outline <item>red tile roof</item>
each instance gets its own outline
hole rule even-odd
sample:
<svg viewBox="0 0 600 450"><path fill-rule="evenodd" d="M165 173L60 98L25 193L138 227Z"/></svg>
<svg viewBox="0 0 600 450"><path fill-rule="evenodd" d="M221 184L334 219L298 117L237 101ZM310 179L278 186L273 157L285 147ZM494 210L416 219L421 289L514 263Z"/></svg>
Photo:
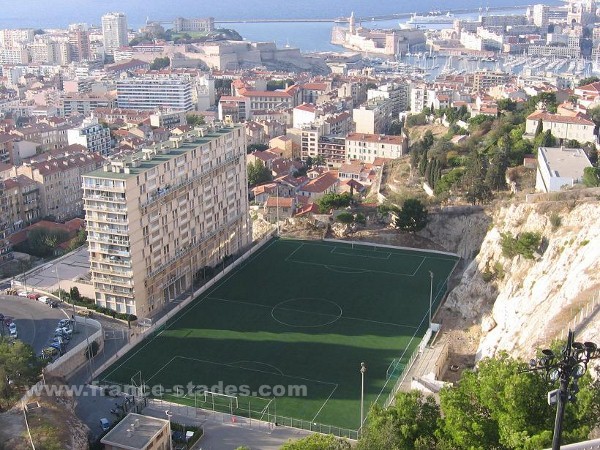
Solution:
<svg viewBox="0 0 600 450"><path fill-rule="evenodd" d="M542 111L538 111L531 114L527 117L527 120L537 120L541 119L542 121L560 123L567 123L583 125L588 125L595 126L594 122L588 119L582 115L572 116L567 116L555 114L550 113Z"/></svg>

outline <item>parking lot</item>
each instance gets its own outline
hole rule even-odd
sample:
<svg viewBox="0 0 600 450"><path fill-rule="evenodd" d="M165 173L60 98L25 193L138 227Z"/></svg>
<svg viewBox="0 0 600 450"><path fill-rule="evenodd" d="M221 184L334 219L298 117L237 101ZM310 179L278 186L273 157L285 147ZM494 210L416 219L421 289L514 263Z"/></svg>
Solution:
<svg viewBox="0 0 600 450"><path fill-rule="evenodd" d="M72 313L70 309L56 308L50 308L49 306L38 301L22 297L6 295L0 295L0 313L9 318L17 325L18 335L18 339L32 346L36 354L40 354L43 348L47 347L49 340L54 336L54 332L60 319L70 318ZM66 350L68 350L86 339L86 333L93 334L96 330L94 327L77 324L71 339L67 346ZM4 326L2 330L3 335L8 335L8 327Z"/></svg>

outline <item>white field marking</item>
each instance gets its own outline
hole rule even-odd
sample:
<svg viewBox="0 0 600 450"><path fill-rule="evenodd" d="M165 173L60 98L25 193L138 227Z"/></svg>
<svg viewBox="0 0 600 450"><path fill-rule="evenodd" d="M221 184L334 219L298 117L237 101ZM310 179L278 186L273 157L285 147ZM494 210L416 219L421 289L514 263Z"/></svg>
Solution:
<svg viewBox="0 0 600 450"><path fill-rule="evenodd" d="M285 374L277 367L271 364L266 363L254 360L240 360L242 361L238 361L230 363L228 363L232 366L237 367L244 369L246 368L242 365L238 365L241 363L250 363L267 366L272 368L277 371L279 375L285 376Z"/></svg>
<svg viewBox="0 0 600 450"><path fill-rule="evenodd" d="M296 248L296 249L291 252L293 253L291 253L285 258L284 262L288 262L289 259L299 250L306 244L302 243Z"/></svg>
<svg viewBox="0 0 600 450"><path fill-rule="evenodd" d="M345 319L358 321L362 321L398 327L403 327L412 329L417 327L410 325L400 324L380 321L362 318L358 318L347 316L342 315L339 319ZM257 307L273 309L274 307L272 306L241 301L237 300L233 300L215 297L209 297L210 299L225 302L236 303L251 306L257 306ZM336 316L335 314L323 313L316 312L284 307L279 307L279 309L290 311L302 312L306 313L309 312L316 315L330 316L332 317ZM324 301L328 299L323 298Z"/></svg>
<svg viewBox="0 0 600 450"><path fill-rule="evenodd" d="M149 378L146 380L146 384L147 383L152 379L160 372L166 367L175 359L178 357L176 356L172 358L170 358L172 359L165 364L159 369Z"/></svg>
<svg viewBox="0 0 600 450"><path fill-rule="evenodd" d="M428 257L422 257L421 263L419 265L416 269L411 276L412 277L414 277L417 273L427 258Z"/></svg>
<svg viewBox="0 0 600 450"><path fill-rule="evenodd" d="M377 252L377 256L373 256L361 254L345 253L342 248L342 250L338 251L337 248L339 247L333 247L331 253L345 256L354 257L361 257L373 259L388 260L389 260L392 255L390 252ZM357 250L363 250L361 249L354 249ZM371 252L375 253L375 251Z"/></svg>
<svg viewBox="0 0 600 450"><path fill-rule="evenodd" d="M317 417L328 402L329 400L332 396L336 389L337 389L338 385L336 384L334 388L331 392L330 394L324 402L311 421L312 422L314 423Z"/></svg>
<svg viewBox="0 0 600 450"><path fill-rule="evenodd" d="M335 265L328 265L326 264L309 262L296 260L293 260L288 262L318 266L326 268L330 270L334 270L333 268L345 270L349 271L353 271L358 270L354 267L350 267ZM384 271L368 269L362 269L358 268L364 271L363 273L370 273L383 274L397 276L404 276L411 277L414 275L410 274Z"/></svg>

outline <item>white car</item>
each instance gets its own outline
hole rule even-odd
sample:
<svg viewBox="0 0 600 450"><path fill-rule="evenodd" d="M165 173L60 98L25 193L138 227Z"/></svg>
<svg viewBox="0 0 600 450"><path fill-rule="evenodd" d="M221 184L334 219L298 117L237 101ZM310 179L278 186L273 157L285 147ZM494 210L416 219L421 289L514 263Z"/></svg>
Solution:
<svg viewBox="0 0 600 450"><path fill-rule="evenodd" d="M15 338L15 340L18 336L17 328L15 323L13 322L11 323L10 323L8 328L9 328L10 337Z"/></svg>
<svg viewBox="0 0 600 450"><path fill-rule="evenodd" d="M47 304L50 300L51 299L47 296L39 296L37 300L42 303Z"/></svg>
<svg viewBox="0 0 600 450"><path fill-rule="evenodd" d="M27 297L28 295L27 291L19 291L17 295L21 297Z"/></svg>

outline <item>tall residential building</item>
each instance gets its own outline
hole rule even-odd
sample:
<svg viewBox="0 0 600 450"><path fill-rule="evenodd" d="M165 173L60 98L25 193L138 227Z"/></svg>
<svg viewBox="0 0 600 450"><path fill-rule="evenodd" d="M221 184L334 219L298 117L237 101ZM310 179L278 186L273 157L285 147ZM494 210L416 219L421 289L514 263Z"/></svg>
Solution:
<svg viewBox="0 0 600 450"><path fill-rule="evenodd" d="M89 32L86 24L73 24L69 26L68 35L68 40L72 61L79 62L85 61L91 59Z"/></svg>
<svg viewBox="0 0 600 450"><path fill-rule="evenodd" d="M100 125L98 119L95 117L85 119L80 127L68 130L67 135L69 145L78 144L86 148L91 152L100 154L104 156L108 156L111 146L110 128Z"/></svg>
<svg viewBox="0 0 600 450"><path fill-rule="evenodd" d="M117 107L127 109L150 110L154 110L158 108L163 111L190 111L194 109L193 96L192 92L193 84L189 78L176 76L170 77L161 76L159 77L147 77L121 80L117 81Z"/></svg>
<svg viewBox="0 0 600 450"><path fill-rule="evenodd" d="M105 53L109 55L113 54L115 49L128 44L127 21L125 13L116 12L109 13L102 16L102 31L105 49Z"/></svg>
<svg viewBox="0 0 600 450"><path fill-rule="evenodd" d="M534 25L543 29L543 31L547 31L549 23L549 12L550 6L542 4L537 4L533 6L533 21Z"/></svg>
<svg viewBox="0 0 600 450"><path fill-rule="evenodd" d="M4 190L5 190L4 183L1 179L0 182L0 266L13 258L12 250L9 242L7 238L8 236L8 229L10 225L8 219L8 205Z"/></svg>
<svg viewBox="0 0 600 450"><path fill-rule="evenodd" d="M118 311L135 314L139 317L151 317L191 287L195 275L206 266L216 267L227 256L241 253L251 241L246 170L246 141L243 127L221 128L218 124L210 128L196 129L123 158L110 161L104 168L82 176L92 278L96 294L96 304Z"/></svg>

